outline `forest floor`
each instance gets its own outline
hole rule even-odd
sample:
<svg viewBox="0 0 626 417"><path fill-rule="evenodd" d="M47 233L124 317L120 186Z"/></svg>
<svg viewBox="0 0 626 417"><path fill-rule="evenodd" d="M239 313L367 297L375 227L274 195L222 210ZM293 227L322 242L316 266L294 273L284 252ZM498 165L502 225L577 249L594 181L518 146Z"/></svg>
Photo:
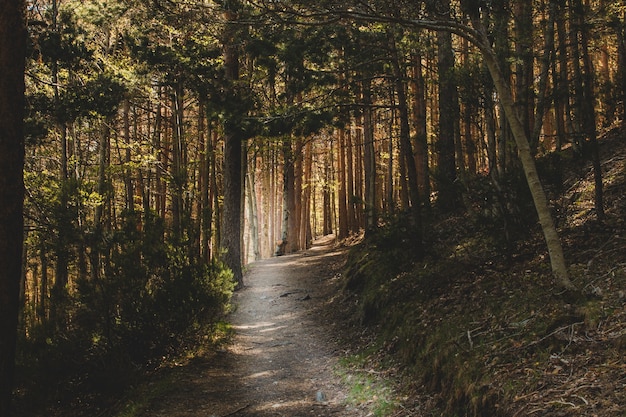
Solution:
<svg viewBox="0 0 626 417"><path fill-rule="evenodd" d="M245 287L234 295L233 302L234 311L227 317L233 331L232 339L218 350L211 349L187 359L181 358L159 373L149 385L139 389L149 394L142 396L140 391L133 396L142 398L141 403L130 403L120 415L181 417L272 416L368 416L373 403L370 395L361 399L351 391L355 385L369 391L377 391L371 381L363 384L358 376L353 376L347 366L341 364L345 353L341 351L339 337L343 332L328 304L336 293L341 268L345 262L346 249L333 248L334 238L327 237L316 242L310 250L256 262L250 265L245 275Z"/></svg>

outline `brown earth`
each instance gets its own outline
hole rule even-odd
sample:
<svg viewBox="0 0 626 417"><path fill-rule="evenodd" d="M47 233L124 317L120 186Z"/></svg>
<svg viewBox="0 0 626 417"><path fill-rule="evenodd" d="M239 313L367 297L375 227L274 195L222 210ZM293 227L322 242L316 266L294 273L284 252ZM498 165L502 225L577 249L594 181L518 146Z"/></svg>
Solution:
<svg viewBox="0 0 626 417"><path fill-rule="evenodd" d="M181 364L174 370L175 388L154 399L141 415L174 417L195 416L221 417L230 416L348 416L355 417L368 415L367 404L350 405L344 378L336 371L341 353L337 334L341 334L340 324L336 324L327 308L338 282L340 269L344 261L345 250L332 249L333 239L327 238L316 242L311 250L261 261L251 264L245 276L245 287L236 293L233 300L235 309L229 318L235 331L232 343L222 350L210 353Z"/></svg>

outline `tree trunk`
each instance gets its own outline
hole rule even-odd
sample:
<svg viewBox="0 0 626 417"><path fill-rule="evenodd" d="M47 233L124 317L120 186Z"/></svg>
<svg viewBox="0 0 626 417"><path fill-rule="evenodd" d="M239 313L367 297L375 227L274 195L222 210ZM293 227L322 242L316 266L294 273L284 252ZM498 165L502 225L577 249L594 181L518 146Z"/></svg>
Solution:
<svg viewBox="0 0 626 417"><path fill-rule="evenodd" d="M175 86L172 101L173 112L172 117L173 132L172 141L172 190L171 205L173 236L176 242L180 241L183 235L183 191L186 187L187 175L187 170L184 163L185 140L184 137L184 120L183 97L184 91L182 81L178 81Z"/></svg>
<svg viewBox="0 0 626 417"><path fill-rule="evenodd" d="M199 254L201 261L206 264L210 263L210 248L211 226L212 215L209 185L210 177L209 175L210 171L209 167L211 151L211 143L209 127L210 123L205 123L206 119L206 112L204 99L200 99L198 106L198 134L200 151L199 154L199 167L198 190L200 197L197 203L198 207L197 217L199 225Z"/></svg>
<svg viewBox="0 0 626 417"><path fill-rule="evenodd" d="M363 109L363 131L364 153L364 162L365 194L364 198L365 206L365 232L366 236L376 231L377 227L376 214L376 163L374 147L374 138L372 120L371 93L369 80L365 79L363 83L362 91L364 108Z"/></svg>
<svg viewBox="0 0 626 417"><path fill-rule="evenodd" d="M134 194L131 165L131 144L130 121L130 103L127 98L123 103L123 132L125 149L124 152L124 162L125 166L124 175L126 209L133 213L134 209Z"/></svg>
<svg viewBox="0 0 626 417"><path fill-rule="evenodd" d="M295 191L295 172L293 146L291 137L287 137L283 139L282 149L283 153L283 212L282 235L282 242L285 247L285 253L291 253L297 250L296 210Z"/></svg>
<svg viewBox="0 0 626 417"><path fill-rule="evenodd" d="M581 33L581 50L583 66L582 94L583 98L582 104L583 126L587 137L589 149L589 158L592 162L594 177L594 204L596 212L596 216L599 221L603 221L605 217L603 197L603 182L597 137L595 104L594 77L595 76L589 52L589 35L587 27L585 23L585 12L581 0L576 0L576 10L579 10L578 21L578 26Z"/></svg>
<svg viewBox="0 0 626 417"><path fill-rule="evenodd" d="M338 227L339 231L338 235L338 239L341 240L345 239L348 235L348 219L347 204L348 204L346 188L346 134L344 126L337 128L338 146L338 162L337 166L338 172Z"/></svg>
<svg viewBox="0 0 626 417"><path fill-rule="evenodd" d="M400 128L400 138L399 136L401 157L405 164L408 182L408 187L410 203L410 211L411 233L420 255L422 248L420 201L417 178L417 171L410 138L410 134L408 104L407 100L404 80L406 77L400 65L400 59L393 36L390 36L390 42L392 57L392 67L394 74L395 89L398 99L398 104Z"/></svg>
<svg viewBox="0 0 626 417"><path fill-rule="evenodd" d="M8 0L3 2L0 8L0 91L0 376L0 416L7 417L11 415L11 398L14 379L17 320L18 320L20 283L22 264L24 183L23 183L24 149L23 121L24 115L24 72L26 49L26 35L24 13L24 2L16 0Z"/></svg>
<svg viewBox="0 0 626 417"><path fill-rule="evenodd" d="M345 167L346 173L346 183L347 213L348 233L356 233L359 229L359 225L357 219L357 202L355 196L356 193L355 188L355 177L354 150L355 140L353 138L352 132L349 130L346 134L346 144L345 142L346 150L346 163Z"/></svg>
<svg viewBox="0 0 626 417"><path fill-rule="evenodd" d="M527 0L515 0L514 8L515 18L514 33L515 41L515 54L516 58L515 71L515 82L516 104L519 116L527 137L532 140L534 108L533 101L534 103L533 90L534 86L533 69L533 30L532 3ZM538 144L530 142L532 152Z"/></svg>
<svg viewBox="0 0 626 417"><path fill-rule="evenodd" d="M308 141L305 146L304 152L303 193L302 203L303 209L301 219L300 232L301 230L301 248L308 249L312 240L311 225L310 216L311 218L311 189L312 185L311 178L313 157L312 154L312 142Z"/></svg>
<svg viewBox="0 0 626 417"><path fill-rule="evenodd" d="M437 31L439 99L439 137L437 143L438 162L437 167L439 184L438 185L438 204L441 210L448 211L456 209L459 203L459 194L456 190L457 169L455 151L455 144L457 132L456 126L458 122L459 112L457 88L454 73L454 57L451 33L447 31ZM444 0L442 8L446 17L449 13L450 5L449 0Z"/></svg>
<svg viewBox="0 0 626 417"><path fill-rule="evenodd" d="M242 183L241 177L242 169L242 140L238 117L234 114L229 114L224 123L224 155L223 178L224 197L223 202L223 214L220 246L225 250L224 257L226 264L232 271L238 288L244 286L241 259L241 206ZM224 12L227 23L224 35L224 63L226 78L229 83L228 89L225 94L236 99L237 93L235 84L239 77L239 68L235 22L237 16L235 10L229 9ZM237 7L233 3L230 7Z"/></svg>
<svg viewBox="0 0 626 417"><path fill-rule="evenodd" d="M545 23L544 36L544 50L541 57L536 107L533 130L530 140L531 151L536 154L543 122L546 104L546 96L548 81L548 76L551 64L551 59L554 49L554 27L556 16L556 5L554 1L550 1L548 16Z"/></svg>
<svg viewBox="0 0 626 417"><path fill-rule="evenodd" d="M248 171L247 176L246 187L248 204L249 222L249 244L252 249L252 252L254 261L261 259L259 248L259 232L258 221L257 204L255 174L256 164L253 164L253 171Z"/></svg>
<svg viewBox="0 0 626 417"><path fill-rule="evenodd" d="M412 120L415 132L414 144L418 184L421 204L427 207L430 205L430 182L428 154L426 102L426 87L421 64L422 58L418 50L413 55L411 85L413 92Z"/></svg>
<svg viewBox="0 0 626 417"><path fill-rule="evenodd" d="M303 158L303 144L302 140L299 136L295 141L294 168L294 215L292 225L293 225L294 247L294 252L303 248L300 244L301 236L304 232L301 228L302 206L303 208L302 195Z"/></svg>
<svg viewBox="0 0 626 417"><path fill-rule="evenodd" d="M481 37L481 50L485 64L489 70L516 143L519 156L535 206L546 242L550 258L553 275L561 287L568 290L577 290L570 280L560 240L553 221L548 203L536 169L535 161L532 155L524 128L515 110L515 104L508 84L501 71L495 54L491 47L486 31L479 20L476 17L473 21L473 26L479 33Z"/></svg>

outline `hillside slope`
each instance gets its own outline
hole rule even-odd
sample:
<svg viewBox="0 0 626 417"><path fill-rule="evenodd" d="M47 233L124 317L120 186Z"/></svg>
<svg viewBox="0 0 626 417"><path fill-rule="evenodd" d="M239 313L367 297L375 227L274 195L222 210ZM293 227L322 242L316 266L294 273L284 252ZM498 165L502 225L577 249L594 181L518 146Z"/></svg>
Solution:
<svg viewBox="0 0 626 417"><path fill-rule="evenodd" d="M502 236L502 225L481 219L481 212L440 219L427 227L428 257L416 261L392 228L382 231L378 237L355 246L351 252L344 275L345 290L341 304L352 317L354 330L364 325L370 329L359 341L366 346L359 349L371 363L387 363L381 369L400 368L406 405L397 415L415 416L430 415L509 416L533 415L550 416L622 416L626 407L626 141L622 131L613 131L600 142L604 182L606 220L598 222L593 207L593 174L590 167L579 160L569 151L561 154L562 172L555 173L548 157L541 162L574 283L584 293L582 299L572 300L560 294L552 278L546 249L539 230L531 220L518 221L517 240L507 245ZM549 180L557 175L564 179L560 193ZM520 217L529 215L522 210Z"/></svg>

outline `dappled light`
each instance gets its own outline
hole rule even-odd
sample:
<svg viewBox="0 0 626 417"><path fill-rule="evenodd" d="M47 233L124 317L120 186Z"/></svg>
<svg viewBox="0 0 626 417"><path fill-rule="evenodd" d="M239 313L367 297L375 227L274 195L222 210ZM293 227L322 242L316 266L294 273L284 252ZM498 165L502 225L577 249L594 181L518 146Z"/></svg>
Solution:
<svg viewBox="0 0 626 417"><path fill-rule="evenodd" d="M0 15L0 417L288 417L617 416L626 408L626 309L626 7L624 1L594 0L354 0L332 1L286 0L3 0Z"/></svg>

